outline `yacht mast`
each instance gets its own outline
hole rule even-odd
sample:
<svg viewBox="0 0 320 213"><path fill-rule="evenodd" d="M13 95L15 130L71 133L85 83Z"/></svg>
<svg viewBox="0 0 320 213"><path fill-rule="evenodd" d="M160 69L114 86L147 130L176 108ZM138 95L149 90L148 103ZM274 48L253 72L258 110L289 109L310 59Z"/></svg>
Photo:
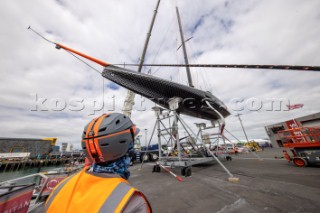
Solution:
<svg viewBox="0 0 320 213"><path fill-rule="evenodd" d="M188 65L189 65L188 58L186 50L184 37L182 29L180 17L178 7L176 7L176 11L178 20L179 27L181 40L183 49L185 63L187 66L186 65L186 69L188 80L188 82L190 87L194 87L192 80L192 79L189 66Z"/></svg>
<svg viewBox="0 0 320 213"><path fill-rule="evenodd" d="M154 13L149 30L147 34L146 40L145 43L142 54L140 58L138 70L136 71L141 72L146 52L153 27L157 13L160 2L160 0L158 0ZM124 103L123 110L123 114L129 117L131 117L132 108L134 104L135 94L135 93L129 90L128 90L126 98Z"/></svg>

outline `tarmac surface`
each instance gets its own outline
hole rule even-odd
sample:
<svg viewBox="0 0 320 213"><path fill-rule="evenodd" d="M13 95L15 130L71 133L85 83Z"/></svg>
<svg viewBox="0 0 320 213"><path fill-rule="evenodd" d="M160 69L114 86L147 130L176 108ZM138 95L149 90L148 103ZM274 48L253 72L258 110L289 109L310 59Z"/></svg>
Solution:
<svg viewBox="0 0 320 213"><path fill-rule="evenodd" d="M180 182L171 175L163 170L159 173L152 173L153 163L145 163L140 171L140 164L136 164L130 168L131 172L131 176L129 180L130 184L143 192L150 202L154 212L216 212L220 213L227 212L242 212L246 213L257 212L320 212L320 167L318 166L299 168L281 158L283 149L269 148L257 153L259 157L252 153L234 155L232 161L223 161L224 164L234 176L240 178L240 182L234 183L228 181L228 175L217 162L192 167L192 177L183 177L184 182ZM181 177L181 168L173 168L172 171Z"/></svg>

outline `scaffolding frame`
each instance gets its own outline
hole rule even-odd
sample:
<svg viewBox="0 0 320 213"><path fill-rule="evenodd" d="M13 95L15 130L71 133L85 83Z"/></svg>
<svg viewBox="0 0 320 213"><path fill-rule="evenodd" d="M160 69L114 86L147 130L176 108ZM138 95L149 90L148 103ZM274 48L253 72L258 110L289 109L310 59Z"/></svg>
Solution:
<svg viewBox="0 0 320 213"><path fill-rule="evenodd" d="M238 181L240 178L235 178L231 172L224 166L220 160L221 158L228 160L225 155L219 155L218 153L214 153L203 143L202 136L200 138L201 130L196 134L180 116L177 110L181 101L181 98L173 98L168 101L169 105L169 111L160 107L153 107L156 117L156 121L154 126L154 130L157 128L157 133L159 152L159 159L155 166L156 167L160 165L167 167L181 167L181 173L186 176L191 176L191 166L211 162L216 160L219 164L229 176L229 180ZM209 102L206 102L209 107L220 115L219 125L220 129L217 135L224 140L223 131L225 124L223 116L212 107ZM176 156L169 156L168 153L164 154L162 153L163 139L164 139L167 145L171 142L173 149L171 152L175 152ZM183 140L188 138L190 139L189 144L191 147L191 152L188 152L183 145ZM188 134L181 139L179 136L179 126ZM155 132L153 131L149 141L150 143ZM169 128L163 121L168 120ZM153 171L159 171L155 167ZM169 135L169 138L164 137ZM174 122L171 122L172 118Z"/></svg>

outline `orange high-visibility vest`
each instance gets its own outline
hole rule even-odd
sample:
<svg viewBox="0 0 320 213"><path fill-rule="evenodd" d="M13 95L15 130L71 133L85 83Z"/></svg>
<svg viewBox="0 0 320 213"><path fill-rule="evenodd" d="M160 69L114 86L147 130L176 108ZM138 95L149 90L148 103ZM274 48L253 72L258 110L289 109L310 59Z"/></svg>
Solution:
<svg viewBox="0 0 320 213"><path fill-rule="evenodd" d="M58 184L52 192L46 202L45 209L46 212L55 212L53 213L62 212L70 213L99 212L122 212L131 197L136 193L144 198L148 207L148 212L151 212L151 207L144 195L136 189L130 186L127 181L122 178L114 177L107 178L102 176L97 173L87 173L86 168L74 175L67 178Z"/></svg>

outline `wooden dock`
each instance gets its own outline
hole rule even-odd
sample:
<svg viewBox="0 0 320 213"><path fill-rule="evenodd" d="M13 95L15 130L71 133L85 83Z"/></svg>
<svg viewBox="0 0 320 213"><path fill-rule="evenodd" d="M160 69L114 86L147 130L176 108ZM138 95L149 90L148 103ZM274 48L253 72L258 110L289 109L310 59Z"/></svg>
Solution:
<svg viewBox="0 0 320 213"><path fill-rule="evenodd" d="M33 159L13 160L4 160L0 161L0 171L4 172L8 171L12 171L23 170L26 168L40 168L46 166L64 165L72 163L77 162L81 163L84 162L84 157L68 157L64 158L46 159Z"/></svg>

